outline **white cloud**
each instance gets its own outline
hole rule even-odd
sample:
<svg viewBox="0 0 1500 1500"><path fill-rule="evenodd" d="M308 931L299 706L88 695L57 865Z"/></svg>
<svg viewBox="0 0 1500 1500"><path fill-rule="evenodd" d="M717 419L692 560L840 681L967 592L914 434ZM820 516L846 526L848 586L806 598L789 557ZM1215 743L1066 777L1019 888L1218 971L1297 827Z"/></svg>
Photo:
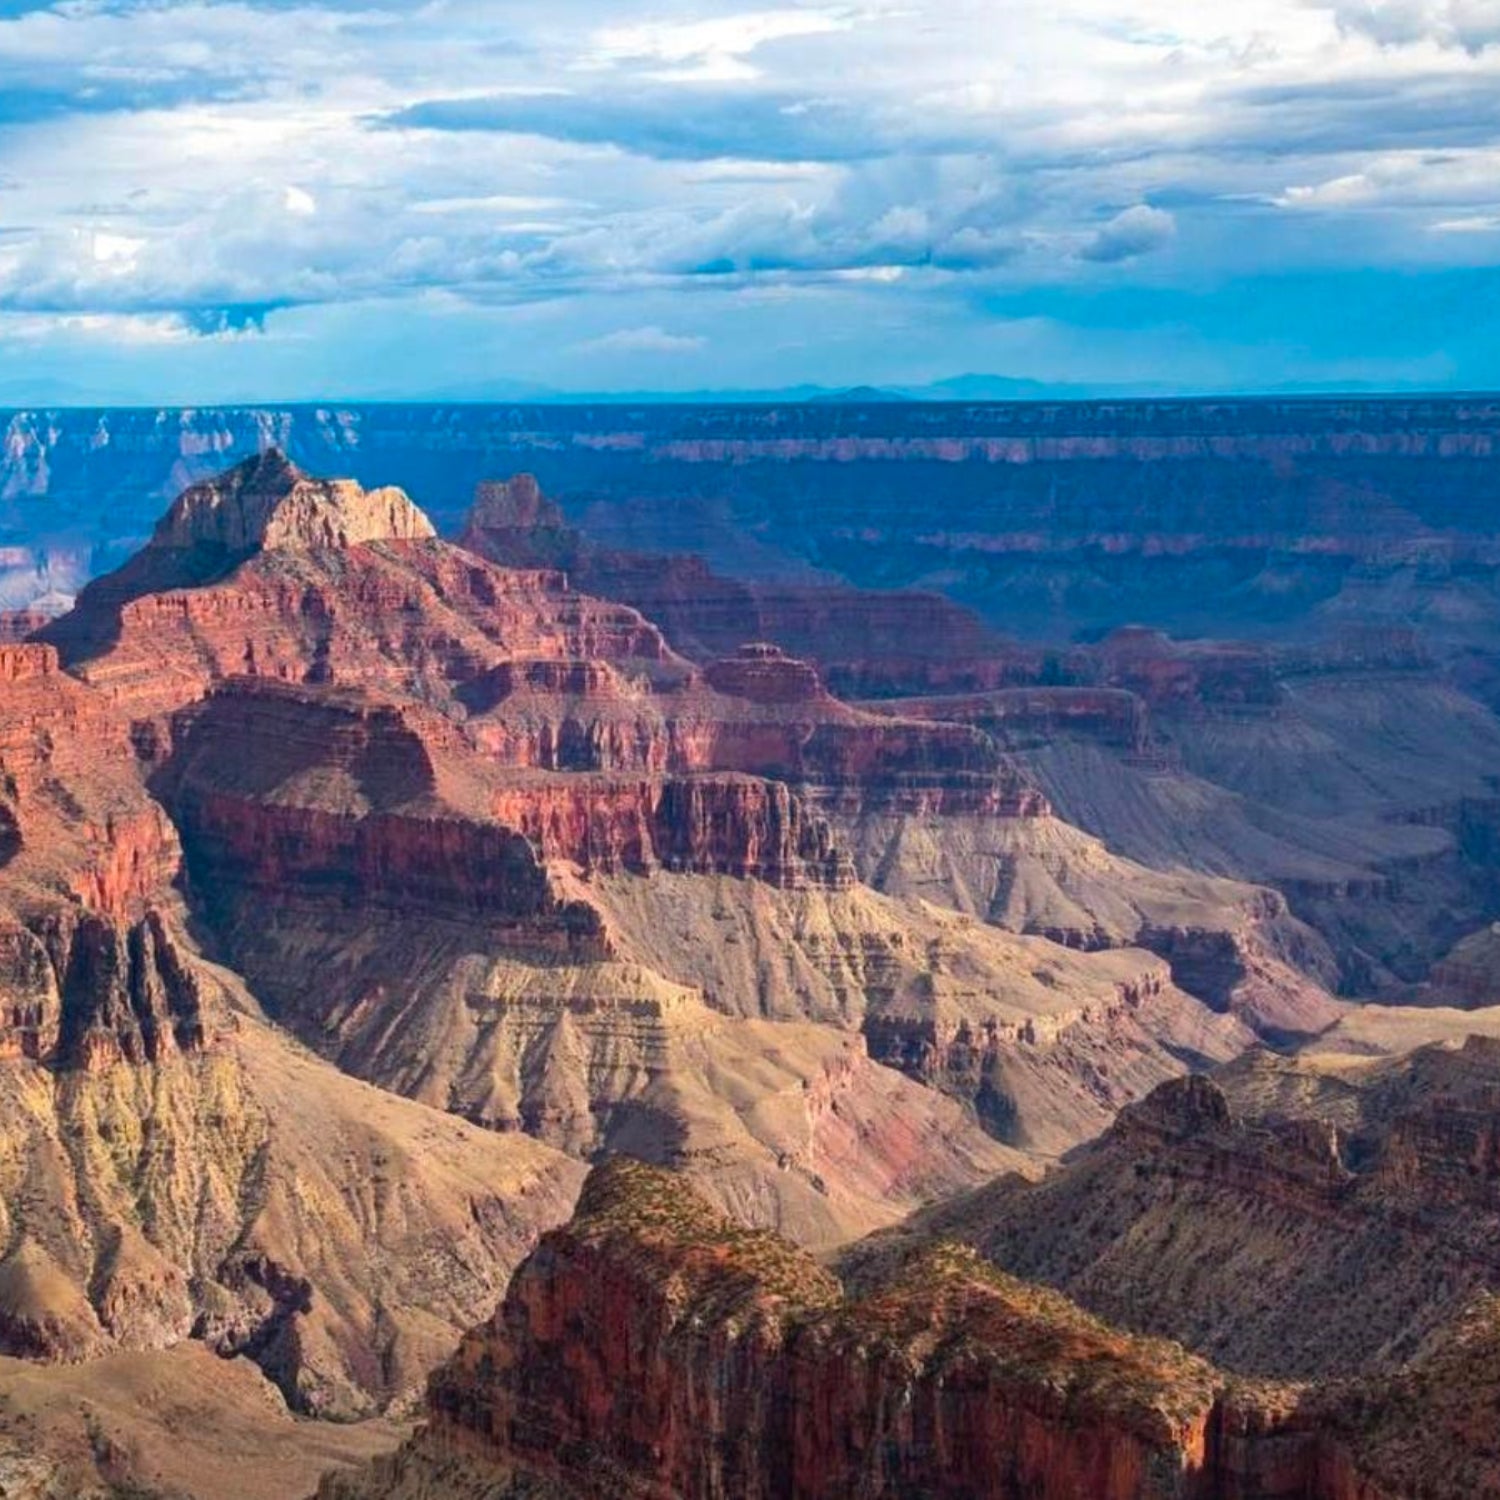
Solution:
<svg viewBox="0 0 1500 1500"><path fill-rule="evenodd" d="M1119 213L1087 238L1079 249L1079 255L1086 260L1104 263L1114 263L1132 260L1162 248L1174 238L1177 232L1176 220L1171 213L1145 204L1137 204Z"/></svg>
<svg viewBox="0 0 1500 1500"><path fill-rule="evenodd" d="M317 199L305 189L289 184L284 190L283 201L286 212L297 217L310 217L317 213Z"/></svg>
<svg viewBox="0 0 1500 1500"><path fill-rule="evenodd" d="M754 8L741 0L555 0L545 8L517 0L221 0L75 0L0 21L0 309L35 318L175 319L174 328L224 336L293 320L296 307L401 306L430 319L436 290L457 308L560 308L557 350L664 356L703 347L719 311L752 294L834 311L857 303L866 333L881 315L985 319L993 299L1043 289L1169 281L1186 267L1203 280L1294 268L1472 262L1500 208L1500 47L1485 45L1500 0L1399 0L1386 4L1242 0L1229 7L1160 0L876 0ZM740 333L769 347L789 330L770 317Z"/></svg>
<svg viewBox="0 0 1500 1500"><path fill-rule="evenodd" d="M1500 215L1476 215L1434 222L1430 227L1432 232L1446 234L1488 234L1500 232Z"/></svg>
<svg viewBox="0 0 1500 1500"><path fill-rule="evenodd" d="M701 336L673 334L655 325L619 329L577 345L580 352L595 354L630 355L679 355L697 352L706 346L707 340Z"/></svg>
<svg viewBox="0 0 1500 1500"><path fill-rule="evenodd" d="M848 30L852 23L850 14L829 11L783 9L743 13L683 22L652 22L603 28L595 34L591 50L579 61L582 68L603 68L632 63L646 65L645 76L668 81L726 82L758 78L763 71L748 59L763 46L783 40L827 35Z"/></svg>

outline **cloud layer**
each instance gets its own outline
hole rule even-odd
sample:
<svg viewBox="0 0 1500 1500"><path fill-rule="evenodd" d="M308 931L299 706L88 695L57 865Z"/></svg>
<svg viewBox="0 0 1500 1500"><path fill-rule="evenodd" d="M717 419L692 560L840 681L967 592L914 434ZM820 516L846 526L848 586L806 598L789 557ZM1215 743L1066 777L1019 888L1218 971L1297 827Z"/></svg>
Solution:
<svg viewBox="0 0 1500 1500"><path fill-rule="evenodd" d="M1094 385L1258 386L1293 382L1500 383L1489 279L1500 255L1500 0L1247 0L1211 8L1179 0L901 0L753 6L745 0L417 0L60 0L53 4L0 3L0 399L16 380L147 400L472 391L514 380L574 389L915 382L975 369ZM1420 327L1356 349L1329 333L1373 283L1419 288L1412 306L1437 308ZM1303 287L1325 294L1327 329L1296 327ZM1467 322L1448 320L1446 287L1481 288Z"/></svg>

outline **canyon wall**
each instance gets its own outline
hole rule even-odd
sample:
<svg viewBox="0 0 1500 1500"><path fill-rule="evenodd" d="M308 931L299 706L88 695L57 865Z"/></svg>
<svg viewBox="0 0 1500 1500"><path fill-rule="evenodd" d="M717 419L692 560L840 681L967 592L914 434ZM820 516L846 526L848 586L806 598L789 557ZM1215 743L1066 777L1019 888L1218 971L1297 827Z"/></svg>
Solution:
<svg viewBox="0 0 1500 1500"><path fill-rule="evenodd" d="M1335 1401L1296 1387L1238 1387L1177 1345L1125 1335L1087 1316L1061 1297L1014 1280L957 1246L933 1246L880 1286L852 1299L818 1263L774 1236L740 1230L715 1215L676 1178L620 1158L593 1172L571 1225L550 1235L519 1271L496 1318L472 1332L429 1388L425 1425L410 1445L360 1477L325 1480L320 1500L401 1500L540 1494L583 1500L665 1500L673 1495L751 1500L845 1500L905 1495L955 1500L1393 1500L1399 1492L1361 1474L1359 1424Z"/></svg>
<svg viewBox="0 0 1500 1500"><path fill-rule="evenodd" d="M928 581L1002 628L1052 640L1134 619L1192 634L1305 622L1332 599L1359 597L1366 609L1389 610L1383 579L1404 577L1429 596L1455 568L1492 577L1500 410L1491 399L1435 398L733 407L647 406L329 407L1 413L0 530L29 552L14 577L34 577L81 544L99 572L147 534L165 500L236 459L275 443L310 468L404 487L445 526L456 526L478 482L530 470L601 545L635 551L700 554L731 576L794 579L823 574L863 587L923 586Z"/></svg>

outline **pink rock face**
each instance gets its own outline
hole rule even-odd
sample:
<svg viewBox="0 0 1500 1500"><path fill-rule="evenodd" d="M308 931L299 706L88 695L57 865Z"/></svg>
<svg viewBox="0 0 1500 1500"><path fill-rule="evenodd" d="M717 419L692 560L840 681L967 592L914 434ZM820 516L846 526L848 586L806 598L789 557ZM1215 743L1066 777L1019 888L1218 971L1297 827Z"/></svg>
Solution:
<svg viewBox="0 0 1500 1500"><path fill-rule="evenodd" d="M56 650L52 647L17 644L0 646L0 680L11 684L41 680L53 676L58 670L58 658Z"/></svg>
<svg viewBox="0 0 1500 1500"><path fill-rule="evenodd" d="M678 873L727 874L790 889L811 884L840 889L853 883L852 867L834 846L826 823L810 814L785 785L749 777L722 774L668 778L616 778L566 777L533 781L496 790L491 806L498 820L525 833L546 858L568 861L584 871L646 873L661 867Z"/></svg>
<svg viewBox="0 0 1500 1500"><path fill-rule="evenodd" d="M50 884L113 920L139 919L176 868L178 843L164 813L143 794L135 774L135 759L127 727L99 696L60 671L56 650L47 645L0 646L0 773L0 869L4 868L7 841L14 859L11 877Z"/></svg>

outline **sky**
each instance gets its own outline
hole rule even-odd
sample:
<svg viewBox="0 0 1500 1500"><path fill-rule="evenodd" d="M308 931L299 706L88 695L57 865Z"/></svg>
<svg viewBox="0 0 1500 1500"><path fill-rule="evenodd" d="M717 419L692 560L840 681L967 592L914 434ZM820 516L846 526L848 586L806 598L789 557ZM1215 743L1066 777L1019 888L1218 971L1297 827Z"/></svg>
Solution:
<svg viewBox="0 0 1500 1500"><path fill-rule="evenodd" d="M915 388L977 372L1074 392L1500 388L1500 0L885 0L757 5L741 0L68 0L0 0L0 403L517 398L531 392L766 391L802 384Z"/></svg>

